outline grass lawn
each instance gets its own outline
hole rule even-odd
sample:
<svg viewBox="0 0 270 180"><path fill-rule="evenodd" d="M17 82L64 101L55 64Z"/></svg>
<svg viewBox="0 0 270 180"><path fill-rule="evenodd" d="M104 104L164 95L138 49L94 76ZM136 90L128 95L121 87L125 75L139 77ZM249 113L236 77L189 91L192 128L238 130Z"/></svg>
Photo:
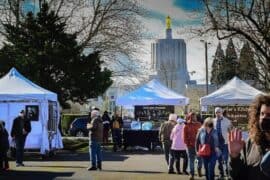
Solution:
<svg viewBox="0 0 270 180"><path fill-rule="evenodd" d="M63 140L64 150L75 151L75 152L84 153L88 153L89 151L89 142L88 138L63 138ZM113 149L113 145L111 144L107 145L104 145L106 149L107 150L111 150Z"/></svg>

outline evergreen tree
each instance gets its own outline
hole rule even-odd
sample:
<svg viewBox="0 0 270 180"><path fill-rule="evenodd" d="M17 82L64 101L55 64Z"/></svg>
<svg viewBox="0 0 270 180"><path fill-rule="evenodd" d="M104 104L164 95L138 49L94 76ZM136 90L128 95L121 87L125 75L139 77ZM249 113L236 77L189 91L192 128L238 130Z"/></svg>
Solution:
<svg viewBox="0 0 270 180"><path fill-rule="evenodd" d="M230 80L235 76L237 75L237 70L239 66L238 63L237 55L235 49L232 39L229 39L229 41L226 50L226 54L224 62L222 65L222 73L220 75L221 77L219 78L223 80L222 81L221 84L225 84L228 80Z"/></svg>
<svg viewBox="0 0 270 180"><path fill-rule="evenodd" d="M76 35L72 35L65 32L66 25L64 19L56 15L55 12L48 10L48 5L44 3L39 13L35 16L31 13L29 13L23 22L16 26L9 24L4 24L7 42L5 42L3 47L0 51L0 75L6 74L11 67L16 67L21 73L34 82L43 87L57 93L61 104L65 105L66 100L81 101L85 102L88 98L95 97L101 94L112 84L111 75L111 71L105 68L101 69L102 62L99 57L98 51L88 55L82 55L83 48L79 46L76 40Z"/></svg>
<svg viewBox="0 0 270 180"><path fill-rule="evenodd" d="M219 43L217 48L215 54L212 66L211 79L211 83L213 84L220 85L222 83L222 79L219 78L221 78L220 75L219 75L222 70L222 66L224 62L225 56L224 57L224 52L221 46L221 43Z"/></svg>
<svg viewBox="0 0 270 180"><path fill-rule="evenodd" d="M254 53L250 47L249 43L246 42L243 46L240 52L239 63L239 77L244 80L254 80L258 79L259 76L258 69L257 69L254 57Z"/></svg>

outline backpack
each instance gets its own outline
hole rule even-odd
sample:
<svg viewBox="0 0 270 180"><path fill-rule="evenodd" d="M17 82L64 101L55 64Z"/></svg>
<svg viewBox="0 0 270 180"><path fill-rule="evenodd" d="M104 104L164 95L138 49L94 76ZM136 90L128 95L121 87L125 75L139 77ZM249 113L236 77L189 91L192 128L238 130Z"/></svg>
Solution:
<svg viewBox="0 0 270 180"><path fill-rule="evenodd" d="M114 120L116 121L113 121L113 127L112 125L113 129L119 129L120 128L120 124L118 120Z"/></svg>

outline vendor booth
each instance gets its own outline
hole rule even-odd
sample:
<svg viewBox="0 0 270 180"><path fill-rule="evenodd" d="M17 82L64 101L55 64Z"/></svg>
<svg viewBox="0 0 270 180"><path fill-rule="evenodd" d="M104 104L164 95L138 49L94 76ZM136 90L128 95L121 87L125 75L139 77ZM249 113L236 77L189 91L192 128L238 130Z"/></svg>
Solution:
<svg viewBox="0 0 270 180"><path fill-rule="evenodd" d="M225 108L229 119L236 120L237 120L237 124L239 122L247 121L247 111L248 107L257 95L261 94L265 94L264 93L256 89L243 81L237 77L235 77L232 79L219 89L208 95L201 98L200 99L200 104L202 108L203 109L208 109L204 107L211 106L219 106Z"/></svg>
<svg viewBox="0 0 270 180"><path fill-rule="evenodd" d="M116 104L122 106L127 106L134 105L132 106L141 105L173 105L184 106L188 104L190 99L186 97L176 93L162 84L158 81L158 80L154 79L137 89L131 92L126 95L116 99Z"/></svg>
<svg viewBox="0 0 270 180"><path fill-rule="evenodd" d="M176 93L162 84L157 80L153 79L153 80L133 91L121 97L116 99L116 104L122 106L129 106L131 105L136 107L140 110L134 115L137 117L141 116L146 118L141 120L151 119L161 116L166 113L164 106L184 106L189 104L189 98ZM142 146L150 148L148 149L153 149L155 145L159 144L158 133L159 129L141 130L143 129L136 130L128 129L124 129L123 132L124 149L128 146ZM163 110L158 113L158 109Z"/></svg>
<svg viewBox="0 0 270 180"><path fill-rule="evenodd" d="M21 110L25 110L27 118L31 121L32 130L27 137L25 145L25 149L39 149L41 154L45 154L55 149L63 148L62 138L58 128L59 119L60 119L59 109L59 105L57 99L57 94L49 91L35 84L26 78L22 75L13 67L5 76L0 79L0 119L5 121L6 127L9 133L10 134L14 119L18 116Z"/></svg>

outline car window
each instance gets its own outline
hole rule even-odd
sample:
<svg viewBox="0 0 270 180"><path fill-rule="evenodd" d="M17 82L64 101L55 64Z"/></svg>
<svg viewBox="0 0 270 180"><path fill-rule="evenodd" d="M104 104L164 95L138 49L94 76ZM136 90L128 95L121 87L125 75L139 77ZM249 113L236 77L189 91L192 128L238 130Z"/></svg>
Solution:
<svg viewBox="0 0 270 180"><path fill-rule="evenodd" d="M76 126L81 125L86 125L87 123L87 118L79 118L75 120L73 124Z"/></svg>

